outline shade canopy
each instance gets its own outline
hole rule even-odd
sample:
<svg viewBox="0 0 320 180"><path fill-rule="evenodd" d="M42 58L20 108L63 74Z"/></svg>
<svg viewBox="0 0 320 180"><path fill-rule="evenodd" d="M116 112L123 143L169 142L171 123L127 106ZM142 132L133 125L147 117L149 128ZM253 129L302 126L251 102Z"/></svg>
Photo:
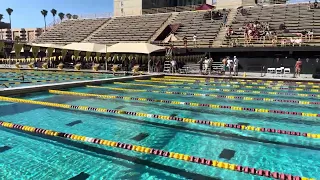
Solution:
<svg viewBox="0 0 320 180"><path fill-rule="evenodd" d="M61 49L64 47L62 45L52 44L42 44L32 43L27 45L40 47L51 48L56 48Z"/></svg>
<svg viewBox="0 0 320 180"><path fill-rule="evenodd" d="M165 43L177 41L181 40L179 37L173 34L171 34L165 38L162 42Z"/></svg>
<svg viewBox="0 0 320 180"><path fill-rule="evenodd" d="M106 45L102 44L90 43L73 43L69 44L65 46L63 46L63 49L73 50L77 51L94 52L106 53Z"/></svg>
<svg viewBox="0 0 320 180"><path fill-rule="evenodd" d="M150 53L164 49L166 48L164 47L158 46L148 43L118 43L116 44L111 46L107 48L107 52L112 53L133 53L146 54L150 54Z"/></svg>

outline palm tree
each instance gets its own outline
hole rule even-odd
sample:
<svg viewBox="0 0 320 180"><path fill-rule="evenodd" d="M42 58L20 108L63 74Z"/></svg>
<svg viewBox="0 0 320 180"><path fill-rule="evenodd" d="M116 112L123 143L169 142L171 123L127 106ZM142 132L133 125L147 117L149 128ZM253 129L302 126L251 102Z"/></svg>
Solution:
<svg viewBox="0 0 320 180"><path fill-rule="evenodd" d="M74 15L73 14L72 19L78 19L78 15Z"/></svg>
<svg viewBox="0 0 320 180"><path fill-rule="evenodd" d="M0 23L3 19L3 14L0 14ZM1 41L3 38L2 29L0 29L1 37Z"/></svg>
<svg viewBox="0 0 320 180"><path fill-rule="evenodd" d="M11 15L13 11L13 9L9 8L6 9L6 10L9 16L10 26L10 33L12 28L11 25L12 25L11 20ZM12 41L12 38L11 39Z"/></svg>
<svg viewBox="0 0 320 180"><path fill-rule="evenodd" d="M72 18L72 15L69 13L67 13L66 16L69 20L70 19Z"/></svg>
<svg viewBox="0 0 320 180"><path fill-rule="evenodd" d="M55 25L55 17L57 13L57 10L56 9L52 9L51 12L53 16L53 21Z"/></svg>
<svg viewBox="0 0 320 180"><path fill-rule="evenodd" d="M48 11L43 9L41 12L42 16L43 14L45 26L45 32L46 30L46 18Z"/></svg>
<svg viewBox="0 0 320 180"><path fill-rule="evenodd" d="M60 12L58 15L61 21L64 19L65 15L64 13Z"/></svg>

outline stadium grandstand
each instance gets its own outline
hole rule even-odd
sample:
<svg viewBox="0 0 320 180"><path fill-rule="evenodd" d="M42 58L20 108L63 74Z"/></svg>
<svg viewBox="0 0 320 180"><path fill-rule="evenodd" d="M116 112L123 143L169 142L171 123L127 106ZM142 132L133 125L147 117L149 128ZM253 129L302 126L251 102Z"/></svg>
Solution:
<svg viewBox="0 0 320 180"><path fill-rule="evenodd" d="M105 44L109 46L121 42L146 42L173 48L175 54L182 56L192 54L206 54L219 62L223 57L236 55L241 58L240 68L246 71L260 71L263 67L279 66L293 66L297 57L308 59L308 63L303 64L308 74L313 72L319 56L317 50L320 43L320 8L312 1L293 0L289 1L281 0L219 0L215 1L205 0L172 0L160 1L154 0L150 1L140 0L114 0L114 15L110 17L67 19L52 27L37 38L34 43L52 43L62 45L77 42L85 42ZM175 37L171 39L167 37Z"/></svg>

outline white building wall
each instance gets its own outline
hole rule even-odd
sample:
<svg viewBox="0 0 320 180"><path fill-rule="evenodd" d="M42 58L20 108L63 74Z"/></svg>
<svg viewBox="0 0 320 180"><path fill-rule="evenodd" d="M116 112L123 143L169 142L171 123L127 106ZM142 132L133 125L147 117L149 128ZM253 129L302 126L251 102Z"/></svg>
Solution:
<svg viewBox="0 0 320 180"><path fill-rule="evenodd" d="M120 16L137 15L141 15L142 13L142 0L114 0L114 16Z"/></svg>
<svg viewBox="0 0 320 180"><path fill-rule="evenodd" d="M217 0L217 4L216 2L217 9L225 8L229 8L242 6L242 0Z"/></svg>

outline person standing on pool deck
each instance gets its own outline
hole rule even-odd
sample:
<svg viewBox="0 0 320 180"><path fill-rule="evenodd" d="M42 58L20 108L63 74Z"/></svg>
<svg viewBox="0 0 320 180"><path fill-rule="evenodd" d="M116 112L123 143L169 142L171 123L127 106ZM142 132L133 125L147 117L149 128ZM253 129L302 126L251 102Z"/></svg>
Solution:
<svg viewBox="0 0 320 180"><path fill-rule="evenodd" d="M200 74L202 74L203 65L203 61L204 61L202 57L198 63L199 63Z"/></svg>
<svg viewBox="0 0 320 180"><path fill-rule="evenodd" d="M298 58L297 62L296 60L295 69L295 77L300 77L301 70L302 62L300 58Z"/></svg>
<svg viewBox="0 0 320 180"><path fill-rule="evenodd" d="M233 68L233 60L228 57L227 58L227 65L229 72L230 77L231 76L231 72Z"/></svg>
<svg viewBox="0 0 320 180"><path fill-rule="evenodd" d="M222 59L223 69L222 70L224 74L226 72L227 62L227 57L226 57Z"/></svg>
<svg viewBox="0 0 320 180"><path fill-rule="evenodd" d="M233 65L233 69L235 77L236 76L238 76L238 65L239 61L236 56L234 56Z"/></svg>

